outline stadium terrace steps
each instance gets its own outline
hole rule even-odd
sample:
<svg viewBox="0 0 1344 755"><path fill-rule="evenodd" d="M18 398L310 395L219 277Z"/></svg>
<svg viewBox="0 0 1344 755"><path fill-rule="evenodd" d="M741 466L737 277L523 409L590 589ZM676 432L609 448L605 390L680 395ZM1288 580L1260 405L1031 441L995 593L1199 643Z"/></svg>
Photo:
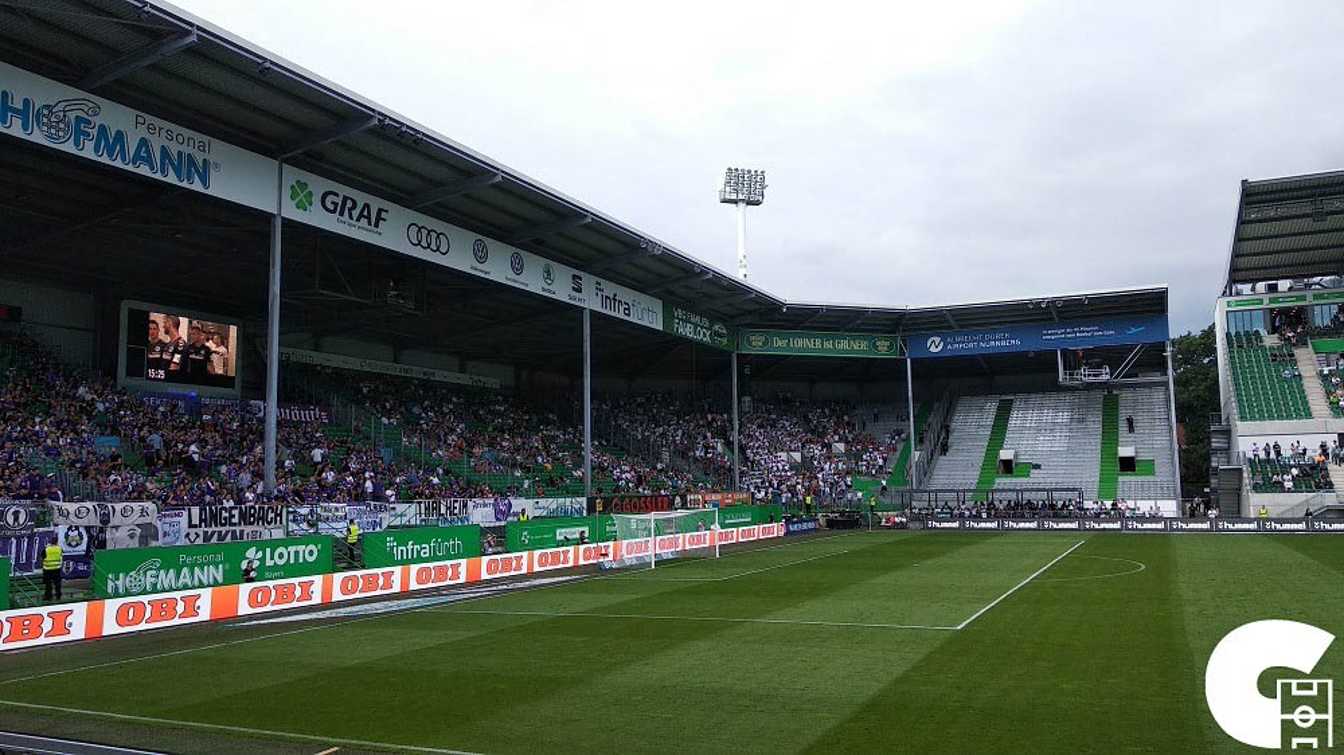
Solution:
<svg viewBox="0 0 1344 755"><path fill-rule="evenodd" d="M1112 500L1116 498L1118 483L1119 411L1119 397L1113 393L1107 393L1103 399L1100 455L1099 460L1099 473L1097 487L1097 498L1104 500Z"/></svg>
<svg viewBox="0 0 1344 755"><path fill-rule="evenodd" d="M1131 500L1138 500L1170 496L1166 495L1155 496L1153 490L1170 490L1174 495L1175 477L1175 462L1172 456L1170 430L1170 401L1165 388L1158 386L1122 390L1117 393L1119 404L1119 446L1134 446L1138 460L1139 474L1120 474L1117 492L1120 497ZM1126 420L1129 416L1134 419L1135 432L1129 433ZM1150 459L1152 463L1152 474L1146 474L1145 463Z"/></svg>
<svg viewBox="0 0 1344 755"><path fill-rule="evenodd" d="M934 457L934 466L924 487L930 489L982 489L981 473L986 470L991 434L1000 399L1013 399L1004 440L992 453L995 473L991 486L997 489L1079 488L1087 498L1107 498L1100 495L1104 393L1094 390L962 397L953 411L948 455ZM1116 389L1115 436L1106 455L1112 460L1114 486L1111 499L1117 495L1132 500L1166 499L1174 496L1175 465L1171 450L1169 398L1164 386L1147 386ZM1026 477L997 475L997 451L1007 448L1017 452L1018 463L1040 465ZM1140 462L1151 461L1151 475L1147 463L1142 464L1139 474L1118 474L1117 450L1120 445L1134 446ZM1127 432L1126 417L1134 417L1134 433Z"/></svg>
<svg viewBox="0 0 1344 755"><path fill-rule="evenodd" d="M967 490L975 487L997 407L998 396L963 396L958 398L949 415L948 424L950 428L947 453L943 455L934 454L931 460L932 467L922 487L930 489L950 489Z"/></svg>
<svg viewBox="0 0 1344 755"><path fill-rule="evenodd" d="M1292 350L1300 372L1303 377L1302 383L1311 415L1313 419L1327 419L1333 416L1326 394L1319 378L1313 380L1311 376L1319 376L1319 365L1316 354L1310 346L1298 346Z"/></svg>

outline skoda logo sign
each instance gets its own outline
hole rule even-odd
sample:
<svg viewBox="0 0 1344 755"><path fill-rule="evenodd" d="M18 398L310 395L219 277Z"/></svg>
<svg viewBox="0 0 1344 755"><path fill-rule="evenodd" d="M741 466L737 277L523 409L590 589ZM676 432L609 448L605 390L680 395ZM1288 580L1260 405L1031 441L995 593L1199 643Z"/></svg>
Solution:
<svg viewBox="0 0 1344 755"><path fill-rule="evenodd" d="M513 251L510 257L510 268L515 276L521 276L524 271L524 259L520 251Z"/></svg>
<svg viewBox="0 0 1344 755"><path fill-rule="evenodd" d="M486 264L489 254L487 244L483 239L477 238L473 244L473 256L478 264Z"/></svg>
<svg viewBox="0 0 1344 755"><path fill-rule="evenodd" d="M550 286L554 284L554 273L551 264L548 262L544 264L542 277L545 285Z"/></svg>
<svg viewBox="0 0 1344 755"><path fill-rule="evenodd" d="M450 250L450 240L447 234L441 231L415 223L410 223L406 229L406 239L414 247L446 256Z"/></svg>
<svg viewBox="0 0 1344 755"><path fill-rule="evenodd" d="M933 336L928 339L926 344L927 350L931 353L940 353L944 345L941 337L937 336Z"/></svg>

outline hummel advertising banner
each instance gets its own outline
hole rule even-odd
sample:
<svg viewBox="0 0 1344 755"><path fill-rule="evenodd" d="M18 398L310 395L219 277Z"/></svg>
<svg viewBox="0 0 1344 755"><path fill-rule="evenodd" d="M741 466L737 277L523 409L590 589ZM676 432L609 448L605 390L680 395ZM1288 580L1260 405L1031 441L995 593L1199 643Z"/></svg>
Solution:
<svg viewBox="0 0 1344 755"><path fill-rule="evenodd" d="M101 598L118 597L320 574L332 571L332 538L316 536L240 543L222 543L212 545L101 550L94 554L93 595Z"/></svg>
<svg viewBox="0 0 1344 755"><path fill-rule="evenodd" d="M277 175L275 161L164 120L0 62L0 132L61 151L260 210L274 211Z"/></svg>
<svg viewBox="0 0 1344 755"><path fill-rule="evenodd" d="M1107 346L1125 346L1166 341L1169 337L1168 322L1164 314L1142 317L1125 317L1094 321L1067 321L1009 326L986 330L944 331L907 335L907 348L911 357L918 358L972 356L988 354L1065 349L1077 349Z"/></svg>
<svg viewBox="0 0 1344 755"><path fill-rule="evenodd" d="M585 306L607 315L658 330L663 330L663 305L662 301L524 250L477 235L466 230L308 172L286 165L284 169L282 207L284 217L480 277L578 306Z"/></svg>

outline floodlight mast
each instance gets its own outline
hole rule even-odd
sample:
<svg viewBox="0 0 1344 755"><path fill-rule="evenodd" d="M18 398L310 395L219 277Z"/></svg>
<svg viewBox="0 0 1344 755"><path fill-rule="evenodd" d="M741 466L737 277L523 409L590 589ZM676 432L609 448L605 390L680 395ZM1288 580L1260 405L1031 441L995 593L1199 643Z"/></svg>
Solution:
<svg viewBox="0 0 1344 755"><path fill-rule="evenodd" d="M753 170L730 167L726 169L723 185L719 193L721 203L735 204L737 208L737 230L738 276L744 281L748 279L746 250L745 210L747 206L757 206L764 202L765 174L764 170Z"/></svg>

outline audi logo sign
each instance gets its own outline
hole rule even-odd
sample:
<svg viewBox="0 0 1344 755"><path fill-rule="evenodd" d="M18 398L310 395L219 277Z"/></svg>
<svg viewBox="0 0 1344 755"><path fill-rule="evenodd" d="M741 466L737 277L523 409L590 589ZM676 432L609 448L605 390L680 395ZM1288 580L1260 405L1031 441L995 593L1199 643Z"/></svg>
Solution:
<svg viewBox="0 0 1344 755"><path fill-rule="evenodd" d="M406 229L406 238L412 246L442 255L447 255L450 250L450 239L448 235L441 231L415 223L410 223Z"/></svg>

